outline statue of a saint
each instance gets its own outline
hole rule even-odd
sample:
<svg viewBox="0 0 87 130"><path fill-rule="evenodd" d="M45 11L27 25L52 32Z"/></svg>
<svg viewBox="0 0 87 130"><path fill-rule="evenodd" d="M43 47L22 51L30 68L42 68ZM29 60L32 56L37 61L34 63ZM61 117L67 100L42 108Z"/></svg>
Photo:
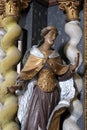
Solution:
<svg viewBox="0 0 87 130"><path fill-rule="evenodd" d="M26 91L23 95L19 96L19 104L18 117L21 124L21 129L24 130L59 130L59 126L60 116L64 111L64 108L68 106L70 102L74 97L75 96L75 92L74 85L72 77L75 70L78 65L79 59L79 53L75 59L75 63L74 65L70 64L66 65L63 65L60 56L57 51L51 48L58 33L57 29L55 27L49 26L42 29L41 33L42 39L43 37L43 42L41 45L37 46L33 46L30 51L30 54L26 62L17 79L16 85L9 88L8 89L9 92L13 92L17 89L24 88L24 85L27 89ZM68 88L69 85L69 90Z"/></svg>

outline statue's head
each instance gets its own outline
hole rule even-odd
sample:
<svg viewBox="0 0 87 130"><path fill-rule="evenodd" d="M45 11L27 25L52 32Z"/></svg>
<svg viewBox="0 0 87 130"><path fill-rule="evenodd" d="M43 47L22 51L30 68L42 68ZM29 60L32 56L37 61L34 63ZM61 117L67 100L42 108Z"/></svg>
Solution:
<svg viewBox="0 0 87 130"><path fill-rule="evenodd" d="M53 45L54 44L54 40L55 40L58 34L58 31L55 27L49 26L46 27L41 30L41 35L46 43L50 43L48 44Z"/></svg>

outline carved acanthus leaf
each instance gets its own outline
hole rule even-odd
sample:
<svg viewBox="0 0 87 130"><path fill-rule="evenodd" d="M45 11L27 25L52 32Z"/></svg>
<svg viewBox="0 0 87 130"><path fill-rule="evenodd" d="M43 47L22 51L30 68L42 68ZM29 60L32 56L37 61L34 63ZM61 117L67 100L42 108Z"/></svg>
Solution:
<svg viewBox="0 0 87 130"><path fill-rule="evenodd" d="M24 9L28 7L29 3L31 0L0 0L0 15L9 16L7 15L19 16L22 9Z"/></svg>
<svg viewBox="0 0 87 130"><path fill-rule="evenodd" d="M6 0L0 0L0 15L2 15L4 11L4 8Z"/></svg>
<svg viewBox="0 0 87 130"><path fill-rule="evenodd" d="M81 4L81 0L58 0L58 4L60 9L61 9L65 12L66 12L67 19L68 21L73 20L79 20L79 15L80 9L82 2Z"/></svg>

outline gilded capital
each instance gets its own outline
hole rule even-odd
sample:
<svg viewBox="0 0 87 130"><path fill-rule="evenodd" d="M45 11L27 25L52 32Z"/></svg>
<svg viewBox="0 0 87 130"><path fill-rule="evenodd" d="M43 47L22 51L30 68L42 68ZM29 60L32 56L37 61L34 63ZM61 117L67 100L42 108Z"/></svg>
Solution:
<svg viewBox="0 0 87 130"><path fill-rule="evenodd" d="M22 9L23 9L27 8L29 4L31 1L32 0L20 0Z"/></svg>
<svg viewBox="0 0 87 130"><path fill-rule="evenodd" d="M4 17L5 16L19 16L21 5L20 6L20 1L16 0L6 0L5 7Z"/></svg>
<svg viewBox="0 0 87 130"><path fill-rule="evenodd" d="M0 14L3 14L4 17L9 16L19 16L22 9L27 8L29 3L31 0L1 0L0 3Z"/></svg>
<svg viewBox="0 0 87 130"><path fill-rule="evenodd" d="M67 21L75 20L79 20L79 14L81 5L81 1L79 0L58 0L58 4L60 9L61 9L65 12L67 17Z"/></svg>
<svg viewBox="0 0 87 130"><path fill-rule="evenodd" d="M0 2L0 15L2 15L4 10L4 2L6 1L2 0Z"/></svg>
<svg viewBox="0 0 87 130"><path fill-rule="evenodd" d="M1 0L0 3L0 27L2 27L2 24L1 23L3 18L4 6L5 0Z"/></svg>

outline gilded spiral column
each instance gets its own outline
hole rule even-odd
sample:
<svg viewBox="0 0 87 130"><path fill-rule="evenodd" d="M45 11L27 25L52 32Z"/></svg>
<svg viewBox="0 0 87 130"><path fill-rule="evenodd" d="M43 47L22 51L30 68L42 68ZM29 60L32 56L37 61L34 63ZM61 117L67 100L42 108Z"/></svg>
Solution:
<svg viewBox="0 0 87 130"><path fill-rule="evenodd" d="M64 50L66 56L73 65L75 61L75 57L77 57L77 53L79 53L80 57L79 58L79 63L78 68L81 65L82 61L83 61L81 52L77 49L77 47L81 39L82 35L82 31L79 24L79 16L80 8L81 4L82 4L80 0L58 0L58 4L60 9L61 9L66 13L67 19L67 23L65 25L65 31L68 35L70 38L70 39L66 44ZM83 112L82 104L81 103L78 99L77 96L72 103L70 109L70 113L71 113L70 117L69 117L64 121L63 126L63 130L70 130L72 127L72 130L80 130L79 126L77 125L77 121L81 116ZM75 83L79 94L80 90L81 92L82 86L82 80L80 76L79 76L77 72L74 76ZM78 109L77 111L77 107L78 105Z"/></svg>
<svg viewBox="0 0 87 130"><path fill-rule="evenodd" d="M3 130L19 130L19 127L17 123L16 122L16 114L18 109L18 105L17 98L14 94L11 94L7 92L7 87L13 86L15 84L17 75L16 69L15 69L21 57L21 53L16 46L16 43L21 34L21 27L17 24L19 16L21 9L22 9L28 6L28 4L29 0L22 1L20 0L1 0L0 7L2 7L1 10L3 7L3 16L1 24L3 28L3 32L4 32L2 39L0 39L0 48L2 52L1 52L3 56L0 62L0 97L0 105L1 103L0 112L0 129Z"/></svg>

